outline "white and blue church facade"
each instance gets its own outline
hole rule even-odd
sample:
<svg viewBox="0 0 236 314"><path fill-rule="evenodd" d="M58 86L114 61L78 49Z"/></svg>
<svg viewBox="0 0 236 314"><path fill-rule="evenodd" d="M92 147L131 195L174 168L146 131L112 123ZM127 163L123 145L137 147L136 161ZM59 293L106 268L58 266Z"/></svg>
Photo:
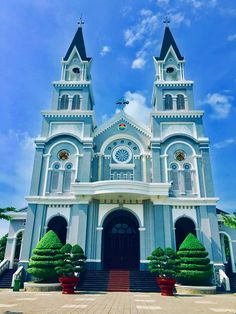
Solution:
<svg viewBox="0 0 236 314"><path fill-rule="evenodd" d="M95 119L91 72L92 58L87 58L81 24L62 62L61 80L53 82L53 93L51 110L41 112L43 118L41 136L35 140L36 147L30 194L26 198L28 206L14 214L10 226L5 258L10 260L10 267L14 266L14 256L17 234L24 231L23 241L19 258L20 265L27 267L33 249L47 230L54 230L63 243L80 244L83 248L87 257L87 269L126 269L147 270L147 257L157 246L178 249L187 234L191 231L204 245L216 269L223 268L226 261L224 249L224 237L228 237L231 256L231 269L235 273L236 235L233 230L222 225L216 210L217 198L214 193L209 150L209 139L204 135L203 120L203 111L195 110L193 92L194 82L185 78L185 60L178 48L169 27L165 27L164 37L159 58L154 56L155 75L152 94L152 108L148 125L143 125L121 110L109 120L100 125L96 125ZM122 98L121 103L126 103Z"/></svg>

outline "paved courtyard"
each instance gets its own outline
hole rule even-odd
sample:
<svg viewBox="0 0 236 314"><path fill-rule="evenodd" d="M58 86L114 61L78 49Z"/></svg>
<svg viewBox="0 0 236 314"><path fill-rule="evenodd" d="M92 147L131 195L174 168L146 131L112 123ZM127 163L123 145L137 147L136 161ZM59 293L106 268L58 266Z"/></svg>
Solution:
<svg viewBox="0 0 236 314"><path fill-rule="evenodd" d="M39 292L13 292L10 290L0 290L0 313L10 314L33 313L92 313L112 314L147 313L184 313L188 314L199 313L232 313L236 314L236 296L229 294L224 294L204 296L189 296L185 295L172 297L163 297L158 293L108 292L79 292L74 295L63 295L59 292L37 293Z"/></svg>

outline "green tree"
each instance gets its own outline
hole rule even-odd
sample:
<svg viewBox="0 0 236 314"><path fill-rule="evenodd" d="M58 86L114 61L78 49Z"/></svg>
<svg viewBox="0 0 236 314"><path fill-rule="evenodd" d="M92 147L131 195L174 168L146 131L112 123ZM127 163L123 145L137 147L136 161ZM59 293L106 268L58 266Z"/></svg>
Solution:
<svg viewBox="0 0 236 314"><path fill-rule="evenodd" d="M236 229L236 211L235 213L234 211L233 216L228 215L224 214L222 214L223 220L225 225L228 227Z"/></svg>
<svg viewBox="0 0 236 314"><path fill-rule="evenodd" d="M7 213L11 212L15 212L16 210L15 208L11 207L7 207L5 208L0 208L0 219L9 220L7 221L11 220L12 217Z"/></svg>
<svg viewBox="0 0 236 314"><path fill-rule="evenodd" d="M208 253L205 248L197 238L190 232L181 245L177 254L179 256L180 260L179 273L177 277L178 282L182 284L191 285L210 285L212 276L213 275L212 266L208 257L207 259Z"/></svg>
<svg viewBox="0 0 236 314"><path fill-rule="evenodd" d="M66 244L61 248L60 252L61 252L63 257L61 261L59 262L59 266L55 268L56 272L61 276L66 277L74 277L75 273L79 273L83 271L86 258L84 254L83 249L78 245L71 246L70 244Z"/></svg>
<svg viewBox="0 0 236 314"><path fill-rule="evenodd" d="M150 272L155 273L160 277L169 278L175 278L176 275L178 271L178 265L179 263L178 258L175 251L171 248L167 248L163 249L159 247L152 252L152 255L147 258L150 262L148 263L148 267L150 271Z"/></svg>
<svg viewBox="0 0 236 314"><path fill-rule="evenodd" d="M0 263L4 258L5 252L7 241L7 237L8 235L7 234L3 236L0 240Z"/></svg>
<svg viewBox="0 0 236 314"><path fill-rule="evenodd" d="M58 276L54 268L59 265L63 256L60 251L62 245L56 233L51 230L50 229L38 243L33 251L33 255L30 260L29 265L27 272L43 282L57 282Z"/></svg>

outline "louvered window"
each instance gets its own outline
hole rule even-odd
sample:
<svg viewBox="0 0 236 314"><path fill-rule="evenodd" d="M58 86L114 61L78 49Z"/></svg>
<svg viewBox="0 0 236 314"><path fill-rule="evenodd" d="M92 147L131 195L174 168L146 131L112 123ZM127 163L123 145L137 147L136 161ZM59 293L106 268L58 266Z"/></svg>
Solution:
<svg viewBox="0 0 236 314"><path fill-rule="evenodd" d="M71 173L72 175L71 171L65 171L64 174L63 187L63 191L68 191L70 190L71 182Z"/></svg>
<svg viewBox="0 0 236 314"><path fill-rule="evenodd" d="M59 171L55 170L52 171L51 182L51 191L56 191L58 188L59 175Z"/></svg>
<svg viewBox="0 0 236 314"><path fill-rule="evenodd" d="M68 95L63 95L59 101L59 108L57 109L62 110L66 110L68 109L69 99Z"/></svg>
<svg viewBox="0 0 236 314"><path fill-rule="evenodd" d="M72 110L79 110L80 108L80 95L75 95L73 96L72 105Z"/></svg>
<svg viewBox="0 0 236 314"><path fill-rule="evenodd" d="M185 100L183 95L182 94L178 94L177 97L177 110L184 110L185 108Z"/></svg>
<svg viewBox="0 0 236 314"><path fill-rule="evenodd" d="M191 172L189 170L185 170L184 173L185 190L186 191L192 191L192 183Z"/></svg>
<svg viewBox="0 0 236 314"><path fill-rule="evenodd" d="M178 175L178 171L175 170L171 170L170 175L170 179L172 182L172 188L174 191L179 190L179 184Z"/></svg>
<svg viewBox="0 0 236 314"><path fill-rule="evenodd" d="M173 108L173 100L171 95L167 94L168 95L165 95L164 105L164 109L167 110L172 110Z"/></svg>

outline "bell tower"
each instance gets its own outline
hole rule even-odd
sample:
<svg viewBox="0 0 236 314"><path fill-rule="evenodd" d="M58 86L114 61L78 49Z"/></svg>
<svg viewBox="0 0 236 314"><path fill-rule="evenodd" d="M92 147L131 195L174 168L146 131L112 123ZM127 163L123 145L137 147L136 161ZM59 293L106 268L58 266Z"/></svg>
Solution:
<svg viewBox="0 0 236 314"><path fill-rule="evenodd" d="M93 96L91 85L91 76L90 72L92 59L86 56L86 52L83 35L83 31L82 27L83 23L82 20L80 20L78 29L73 39L65 56L62 60L62 66L61 77L60 81L53 82L54 91L53 96L52 110L63 110L70 111L74 110L87 111L93 110L94 101Z"/></svg>
<svg viewBox="0 0 236 314"><path fill-rule="evenodd" d="M155 72L155 80L154 84L153 93L152 103L155 111L164 111L168 110L175 111L187 111L193 109L193 101L192 90L193 82L185 79L184 67L185 63L185 59L180 52L168 25L168 21L165 21L166 25L160 55L159 57L154 57Z"/></svg>

